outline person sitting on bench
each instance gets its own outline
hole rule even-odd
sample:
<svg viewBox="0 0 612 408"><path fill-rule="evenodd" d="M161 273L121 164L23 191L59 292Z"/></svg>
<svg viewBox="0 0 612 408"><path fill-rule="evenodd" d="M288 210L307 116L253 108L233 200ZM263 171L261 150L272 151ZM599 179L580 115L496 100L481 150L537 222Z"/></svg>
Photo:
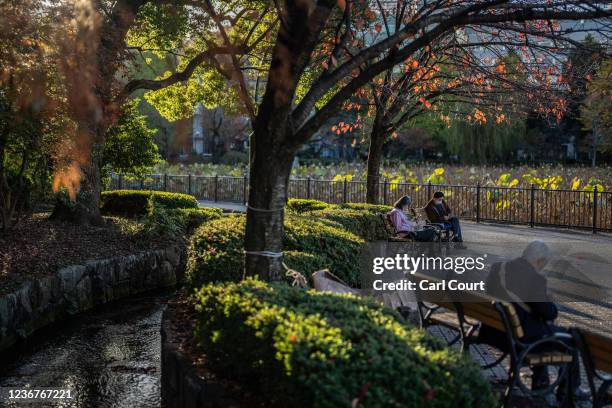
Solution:
<svg viewBox="0 0 612 408"><path fill-rule="evenodd" d="M451 209L444 200L444 194L439 191L434 193L433 198L429 201L425 207L425 210L428 218L431 223L443 224L445 227L450 229L454 233L453 242L463 242L459 220L456 216L451 216Z"/></svg>
<svg viewBox="0 0 612 408"><path fill-rule="evenodd" d="M417 230L417 222L409 220L405 213L409 208L413 200L408 196L402 196L394 205L394 209L387 214L394 226L396 232L398 236L413 236L416 241L421 241L425 242L434 241L436 236L435 230L431 229Z"/></svg>
<svg viewBox="0 0 612 408"><path fill-rule="evenodd" d="M525 335L521 340L526 343L531 343L555 333L569 333L566 329L554 325L553 321L557 318L558 312L556 304L550 300L547 290L547 279L541 272L553 256L548 245L542 241L536 240L529 243L523 251L521 257L507 262L500 262L492 264L486 283L487 294L503 301L513 303ZM489 344L501 350L507 349L504 335L497 330L484 325L480 329L478 341L484 343ZM548 371L546 366L538 366L533 368L532 389L545 388L549 383ZM580 389L579 365L572 364L570 372L570 382L576 398L582 398L584 393ZM566 389L560 385L557 396ZM571 346L571 340L563 340Z"/></svg>

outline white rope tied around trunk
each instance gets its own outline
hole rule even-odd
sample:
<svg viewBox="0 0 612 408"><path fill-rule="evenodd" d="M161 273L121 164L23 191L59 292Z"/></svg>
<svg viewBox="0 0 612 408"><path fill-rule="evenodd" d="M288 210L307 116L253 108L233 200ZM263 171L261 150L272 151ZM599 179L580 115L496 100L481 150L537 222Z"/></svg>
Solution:
<svg viewBox="0 0 612 408"><path fill-rule="evenodd" d="M264 250L262 251L249 251L245 250L244 253L248 255L260 256L264 257L273 258L279 258L283 256L283 252L276 252ZM268 213L282 211L285 207L273 209L264 209L253 207L247 203L246 208L255 212L261 212Z"/></svg>
<svg viewBox="0 0 612 408"><path fill-rule="evenodd" d="M276 252L264 250L262 251L249 251L245 250L244 253L248 255L260 256L264 257L273 258L279 258L283 256L283 252ZM267 213L280 211L285 208L269 209L264 209L253 207L247 204L246 208L256 212L263 212Z"/></svg>
<svg viewBox="0 0 612 408"><path fill-rule="evenodd" d="M283 252L263 251L250 251L244 250L244 253L248 255L252 255L265 257L272 258L279 258L283 256Z"/></svg>

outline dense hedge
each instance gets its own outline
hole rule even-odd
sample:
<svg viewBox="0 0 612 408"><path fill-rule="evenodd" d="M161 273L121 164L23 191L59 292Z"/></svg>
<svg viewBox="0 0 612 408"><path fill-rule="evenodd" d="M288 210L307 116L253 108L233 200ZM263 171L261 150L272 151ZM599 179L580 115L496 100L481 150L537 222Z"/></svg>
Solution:
<svg viewBox="0 0 612 408"><path fill-rule="evenodd" d="M291 251L284 251L283 256L283 261L287 267L300 272L307 280L310 286L312 287L312 278L311 274L316 271L329 268L328 260L324 257L301 251L289 250ZM286 279L291 283L292 279Z"/></svg>
<svg viewBox="0 0 612 408"><path fill-rule="evenodd" d="M149 200L152 196L156 203L168 209L187 208L198 208L197 200L193 196L185 194L143 190L114 190L102 192L100 203L101 212L108 215L137 216L145 215L148 210Z"/></svg>
<svg viewBox="0 0 612 408"><path fill-rule="evenodd" d="M394 208L392 206L375 204L359 203L346 203L337 205L341 208L345 208L354 210L365 211L375 214L379 214L389 212Z"/></svg>
<svg viewBox="0 0 612 408"><path fill-rule="evenodd" d="M204 224L194 232L190 240L187 265L187 279L190 287L196 288L205 283L217 281L232 281L236 282L242 279L244 267L243 257L245 222L245 217L241 215L230 215L220 219L212 220Z"/></svg>
<svg viewBox="0 0 612 408"><path fill-rule="evenodd" d="M288 255L285 261L288 266L301 272L306 276L318 269L328 268L335 274L352 286L356 287L360 286L359 269L355 262L360 257L360 247L363 243L362 239L340 227L326 224L311 217L288 214L285 219L284 249ZM188 285L194 289L205 283L217 281L239 281L242 277L244 267L243 260L243 249L245 225L245 218L242 214L209 221L196 230L191 238L187 269ZM290 251L298 251L299 255Z"/></svg>
<svg viewBox="0 0 612 408"><path fill-rule="evenodd" d="M248 279L238 284L211 284L198 291L195 300L198 317L196 335L216 372L228 374L246 388L260 396L271 406L346 407L357 404L364 407L492 407L495 403L488 383L482 376L479 368L466 356L447 347L421 330L410 328L400 322L395 314L374 301L349 296L300 290L281 283L271 285Z"/></svg>
<svg viewBox="0 0 612 408"><path fill-rule="evenodd" d="M286 206L288 211L300 214L310 211L321 210L326 208L330 205L322 201L307 199L289 199Z"/></svg>
<svg viewBox="0 0 612 408"><path fill-rule="evenodd" d="M331 221L335 224L329 224L339 226L369 242L380 240L386 240L387 237L381 217L379 212L364 210L359 210L348 208L344 208L336 206L332 206L320 211L312 211L306 214L306 215L322 221Z"/></svg>
<svg viewBox="0 0 612 408"><path fill-rule="evenodd" d="M170 210L170 215L176 218L186 232L192 231L205 222L214 219L221 218L223 215L223 211L218 208L179 208Z"/></svg>

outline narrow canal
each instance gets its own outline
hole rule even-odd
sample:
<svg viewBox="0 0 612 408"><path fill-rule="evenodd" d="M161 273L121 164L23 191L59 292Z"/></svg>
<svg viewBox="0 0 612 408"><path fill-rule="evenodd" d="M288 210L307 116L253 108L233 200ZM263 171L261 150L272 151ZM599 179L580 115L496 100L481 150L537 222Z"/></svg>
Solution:
<svg viewBox="0 0 612 408"><path fill-rule="evenodd" d="M98 308L73 319L68 323L56 327L50 332L40 336L24 350L0 365L0 387L69 388L74 399L51 403L13 404L3 402L8 407L21 407L30 405L37 407L131 407L160 407L160 325L163 309L171 294L166 292L152 294L118 302Z"/></svg>

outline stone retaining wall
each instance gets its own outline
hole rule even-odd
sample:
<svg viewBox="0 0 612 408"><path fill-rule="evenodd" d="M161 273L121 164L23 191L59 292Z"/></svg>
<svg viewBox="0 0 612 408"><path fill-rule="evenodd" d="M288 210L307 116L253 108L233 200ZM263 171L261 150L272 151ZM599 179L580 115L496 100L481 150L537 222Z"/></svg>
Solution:
<svg viewBox="0 0 612 408"><path fill-rule="evenodd" d="M205 380L200 377L191 362L179 349L179 343L172 325L174 318L173 306L171 303L165 310L162 318L161 333L162 350L161 355L161 385L162 407L167 408L236 408L240 406L223 385L213 380Z"/></svg>
<svg viewBox="0 0 612 408"><path fill-rule="evenodd" d="M50 324L105 303L139 293L155 289L174 286L182 276L185 261L184 248L179 245L162 250L148 251L129 256L87 262L86 264L66 267L61 269L56 273L24 284L14 292L0 295L0 352L31 336L36 331Z"/></svg>

